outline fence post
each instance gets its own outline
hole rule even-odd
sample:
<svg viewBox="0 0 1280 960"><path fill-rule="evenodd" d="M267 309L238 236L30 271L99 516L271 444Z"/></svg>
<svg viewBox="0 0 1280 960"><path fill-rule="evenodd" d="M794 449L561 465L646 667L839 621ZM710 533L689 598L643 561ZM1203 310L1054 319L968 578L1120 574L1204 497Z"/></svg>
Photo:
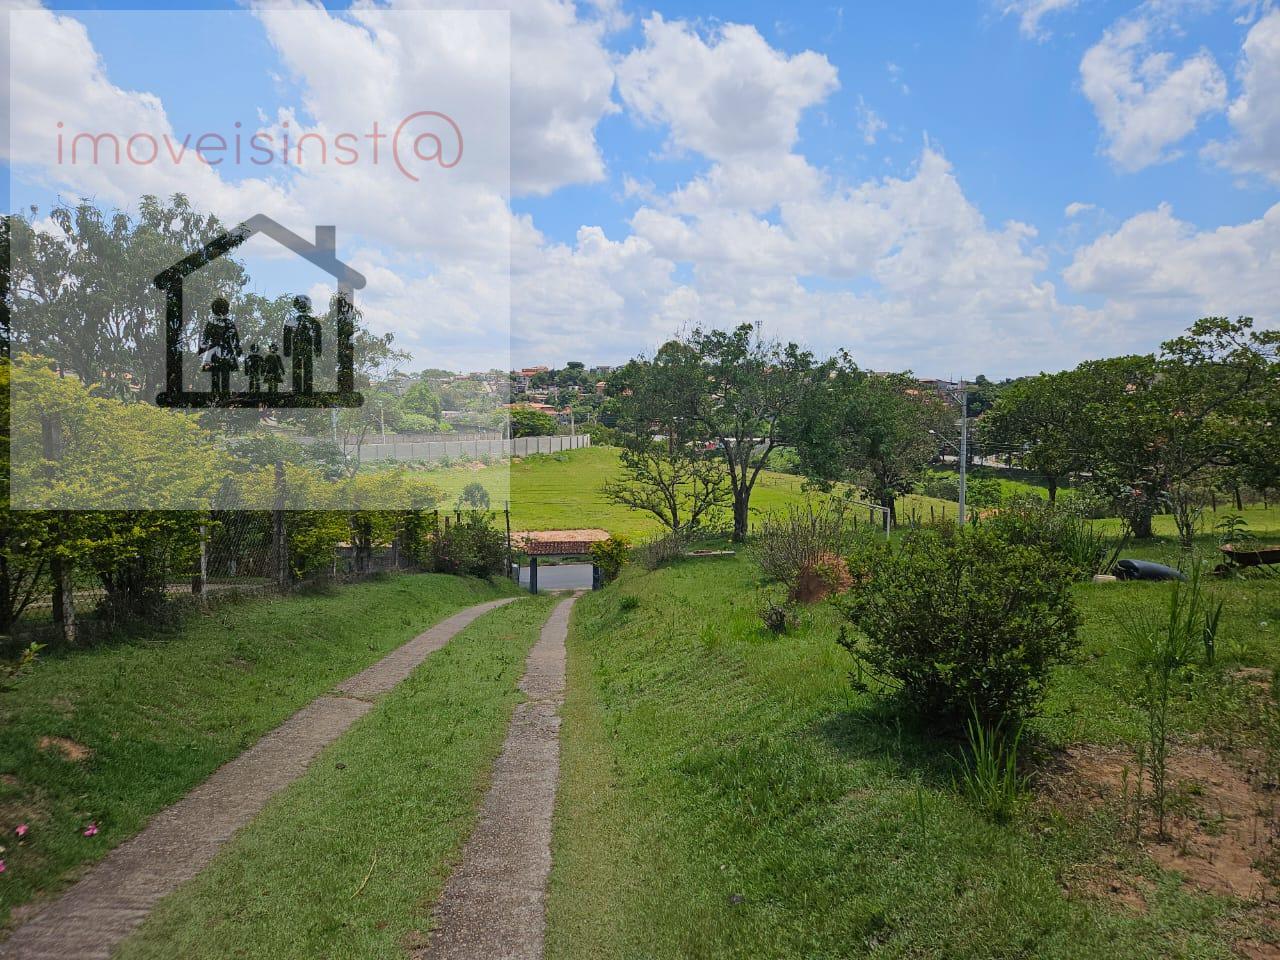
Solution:
<svg viewBox="0 0 1280 960"><path fill-rule="evenodd" d="M202 523L199 528L198 547L198 554L196 566L192 580L192 593L199 597L203 603L207 591L208 577L208 563L207 540L208 528L206 524Z"/></svg>
<svg viewBox="0 0 1280 960"><path fill-rule="evenodd" d="M510 518L509 501L506 501L504 507L506 534L506 560L508 577L512 575L513 559ZM518 571L515 572L515 579L518 586L519 576Z"/></svg>
<svg viewBox="0 0 1280 960"><path fill-rule="evenodd" d="M289 584L288 540L285 518L285 474L283 460L277 460L275 467L275 501L272 513L272 547L273 575L277 586L283 591Z"/></svg>
<svg viewBox="0 0 1280 960"><path fill-rule="evenodd" d="M538 577L537 579L538 568L537 555L531 555L529 565L529 592L536 595L538 591Z"/></svg>
<svg viewBox="0 0 1280 960"><path fill-rule="evenodd" d="M72 575L72 563L56 551L50 561L50 572L52 583L53 620L60 638L66 645L75 645L77 637L77 628L74 601L74 583ZM43 454L49 474L56 472L55 463L61 459L63 442L60 417L56 414L41 415ZM56 524L59 544L64 541L65 527L65 513L58 512Z"/></svg>

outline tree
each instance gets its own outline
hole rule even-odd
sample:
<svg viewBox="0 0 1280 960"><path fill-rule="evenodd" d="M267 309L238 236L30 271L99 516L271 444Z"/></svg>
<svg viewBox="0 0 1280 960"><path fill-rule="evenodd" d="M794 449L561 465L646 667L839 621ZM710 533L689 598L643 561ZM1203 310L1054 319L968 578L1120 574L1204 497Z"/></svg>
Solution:
<svg viewBox="0 0 1280 960"><path fill-rule="evenodd" d="M517 406L511 408L509 416L510 430L510 437L515 438L545 436L554 436L558 430L558 421L551 415L528 406Z"/></svg>
<svg viewBox="0 0 1280 960"><path fill-rule="evenodd" d="M980 421L980 439L985 443L1024 450L1023 462L1026 467L1042 474L1047 485L1049 502L1055 502L1061 481L1084 468L1086 460L1087 422L1084 417L1083 401L1087 395L1080 375L1073 371L1024 378L1005 386Z"/></svg>
<svg viewBox="0 0 1280 960"><path fill-rule="evenodd" d="M763 340L749 323L728 331L695 329L688 337L665 344L651 361L633 361L610 385L624 394L632 378L648 364L664 386L651 393L672 423L679 423L682 435L715 448L725 463L732 501L734 541L744 541L748 531L751 494L772 449L788 443L795 430L807 396L826 378L827 367L816 365L812 354L791 343Z"/></svg>
<svg viewBox="0 0 1280 960"><path fill-rule="evenodd" d="M690 376L696 376L697 367L683 344L672 342L660 349L654 361L632 360L618 376L625 385L616 401L617 437L621 442L622 478L604 485L604 495L613 502L652 514L673 534L685 534L697 528L711 512L731 504L724 465L716 452L710 451L695 419L689 414Z"/></svg>
<svg viewBox="0 0 1280 960"><path fill-rule="evenodd" d="M1280 331L1254 331L1252 318L1211 317L1198 320L1184 336L1165 342L1159 354L1086 362L1077 369L1098 398L1084 407L1091 438L1090 468L1096 479L1109 485L1118 497L1121 509L1136 538L1152 536L1152 516L1163 506L1171 507L1183 546L1191 546L1194 530L1216 470L1238 466L1267 448L1266 423L1275 402Z"/></svg>
<svg viewBox="0 0 1280 960"><path fill-rule="evenodd" d="M887 510L892 522L896 522L896 496L910 492L939 452L940 435L954 418L947 404L906 374L880 375L861 372L844 357L828 379L826 389L815 395L808 407L798 448L803 472L812 480L824 486L838 480L862 486L871 498Z"/></svg>
<svg viewBox="0 0 1280 960"><path fill-rule="evenodd" d="M718 459L696 451L691 447L672 438L648 442L632 437L620 453L623 478L604 484L603 493L612 502L653 515L673 534L684 535L695 531L713 511L730 505L731 501L723 464Z"/></svg>
<svg viewBox="0 0 1280 960"><path fill-rule="evenodd" d="M468 507L474 510L490 510L491 502L490 496L484 485L477 481L473 481L465 486L458 499L459 507Z"/></svg>
<svg viewBox="0 0 1280 960"><path fill-rule="evenodd" d="M153 276L225 230L218 219L195 210L185 196L178 194L165 201L149 195L140 199L136 217L121 211L102 211L87 200L72 206L56 205L46 217L55 229L38 231L20 214L5 219L12 257L3 264L9 270L6 304L12 311L12 338L15 349L52 358L59 367L100 385L103 392L124 399L135 393L152 400L164 382L163 294L153 284ZM214 294L234 295L247 281L242 264L224 256L190 277L185 285L192 329L199 329L206 319Z"/></svg>
<svg viewBox="0 0 1280 960"><path fill-rule="evenodd" d="M402 406L406 412L435 420L439 420L441 412L441 399L429 382L419 381L409 388L405 393L402 400Z"/></svg>

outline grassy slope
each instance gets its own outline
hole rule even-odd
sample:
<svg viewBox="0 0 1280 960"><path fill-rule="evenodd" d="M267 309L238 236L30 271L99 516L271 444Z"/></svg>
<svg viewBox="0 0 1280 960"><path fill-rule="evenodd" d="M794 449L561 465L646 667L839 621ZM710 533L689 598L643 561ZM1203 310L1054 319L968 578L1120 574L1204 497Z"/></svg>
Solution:
<svg viewBox="0 0 1280 960"><path fill-rule="evenodd" d="M154 812L171 803L309 701L457 609L511 592L509 583L495 586L453 577L424 574L348 587L329 594L255 600L218 607L210 615L193 617L175 630L42 660L34 672L0 695L0 825L8 869L0 879L0 921L18 904L58 890L85 865L139 830ZM56 749L38 749L41 737L64 737L93 751L87 761L71 762ZM11 841L16 823L29 822L31 832L21 845ZM81 828L92 820L101 828L94 838L81 836Z"/></svg>
<svg viewBox="0 0 1280 960"><path fill-rule="evenodd" d="M626 537L638 538L653 534L659 527L650 517L606 501L601 491L604 484L619 477L620 472L617 447L592 447L560 454L525 457L510 466L509 485L506 465L496 465L477 470L458 468L432 471L426 474L446 492L446 503L452 503L467 484L480 481L489 492L495 508L510 496L513 530L527 530L598 527ZM803 500L800 477L774 472L763 472L752 498L752 508L759 513ZM931 502L940 511L944 502L913 496L903 499L903 511L915 507L927 515ZM954 516L955 506L947 505Z"/></svg>
<svg viewBox="0 0 1280 960"><path fill-rule="evenodd" d="M556 824L548 940L550 958L773 957L1116 957L1229 957L1231 904L1188 893L1139 858L1129 865L1158 879L1147 915L1064 895L1063 879L1074 865L1130 853L1110 849L1114 832L1109 812L1073 824L1043 809L1013 827L991 826L951 786L955 745L930 739L847 684L850 659L833 641L838 622L830 609L814 608L797 634L780 641L763 636L754 612L755 575L746 562L735 560L690 561L650 575L632 569L618 585L580 602L570 637L570 688L564 714L562 781ZM1134 733L1111 617L1138 593L1157 603L1167 586L1082 587L1087 623L1083 664L1063 671L1036 737L1050 745L1080 738L1110 740ZM1280 599L1274 586L1251 586L1233 600L1228 615L1240 660L1276 664ZM1265 639L1248 625L1257 603L1273 625ZM635 610L620 605L626 595L639 599Z"/></svg>
<svg viewBox="0 0 1280 960"><path fill-rule="evenodd" d="M164 901L137 934L123 945L116 959L268 957L278 960L342 957L346 960L396 956L428 926L430 904L437 898L459 849L474 824L478 801L519 695L516 686L527 654L554 600L529 598L485 616L449 643L316 760L305 776L278 797L225 848L201 876Z"/></svg>

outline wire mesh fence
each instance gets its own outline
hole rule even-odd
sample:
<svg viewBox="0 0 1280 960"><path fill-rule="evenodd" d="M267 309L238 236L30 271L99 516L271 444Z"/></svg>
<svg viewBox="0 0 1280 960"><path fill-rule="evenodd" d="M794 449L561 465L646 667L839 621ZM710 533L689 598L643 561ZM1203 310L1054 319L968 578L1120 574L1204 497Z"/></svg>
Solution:
<svg viewBox="0 0 1280 960"><path fill-rule="evenodd" d="M351 582L393 572L432 571L490 575L509 570L510 545L502 512L429 510L360 512L330 511L209 511L197 514L42 514L44 542L23 561L13 549L0 550L0 587L6 615L0 626L0 641L83 643L122 625L163 622L181 609L236 597L289 592L326 583ZM465 528L471 544L482 530L489 558L480 565L456 554L471 549L458 537Z"/></svg>

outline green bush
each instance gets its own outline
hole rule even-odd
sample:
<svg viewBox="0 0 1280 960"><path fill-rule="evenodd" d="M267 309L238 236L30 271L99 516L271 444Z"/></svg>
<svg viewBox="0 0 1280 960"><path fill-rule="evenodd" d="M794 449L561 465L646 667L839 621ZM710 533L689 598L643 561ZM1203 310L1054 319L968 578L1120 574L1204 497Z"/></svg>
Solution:
<svg viewBox="0 0 1280 960"><path fill-rule="evenodd" d="M1080 618L1070 595L1071 572L1067 566L1030 547L1010 545L982 527L960 531L924 530L908 532L897 548L878 548L873 558L854 559L863 587L850 593L844 605L848 616L866 637L863 643L852 637L842 641L876 673L896 681L905 700L927 717L959 725L974 711L983 723L1015 722L1037 712L1051 669L1073 653Z"/></svg>
<svg viewBox="0 0 1280 960"><path fill-rule="evenodd" d="M956 474L943 471L928 471L917 484L917 488L921 495L931 498L955 502L958 498L958 478Z"/></svg>
<svg viewBox="0 0 1280 960"><path fill-rule="evenodd" d="M462 515L458 521L451 524L446 517L441 526L428 535L426 565L429 572L480 577L489 579L506 574L506 547L504 534L493 524L489 515L479 510Z"/></svg>
<svg viewBox="0 0 1280 960"><path fill-rule="evenodd" d="M592 560L600 570L602 578L606 583L616 579L629 556L629 545L623 538L611 537L609 539L591 544L591 552Z"/></svg>
<svg viewBox="0 0 1280 960"><path fill-rule="evenodd" d="M1109 554L1110 540L1090 523L1080 511L1067 504L1053 505L1034 497L1012 500L997 513L987 518L983 524L1006 543L1035 548L1047 557L1066 564L1077 579L1086 579L1101 571Z"/></svg>
<svg viewBox="0 0 1280 960"><path fill-rule="evenodd" d="M474 481L466 485L459 496L458 503L460 509L489 510L491 503L490 495L483 484L478 481Z"/></svg>
<svg viewBox="0 0 1280 960"><path fill-rule="evenodd" d="M647 570L655 570L672 562L683 555L686 545L685 538L678 534L668 532L637 546L633 552L634 559Z"/></svg>
<svg viewBox="0 0 1280 960"><path fill-rule="evenodd" d="M999 506L1005 497L999 480L992 477L968 475L966 482L966 504L974 508L989 508ZM955 502L959 496L959 476L954 472L934 470L925 474L917 484L917 488L923 496Z"/></svg>

